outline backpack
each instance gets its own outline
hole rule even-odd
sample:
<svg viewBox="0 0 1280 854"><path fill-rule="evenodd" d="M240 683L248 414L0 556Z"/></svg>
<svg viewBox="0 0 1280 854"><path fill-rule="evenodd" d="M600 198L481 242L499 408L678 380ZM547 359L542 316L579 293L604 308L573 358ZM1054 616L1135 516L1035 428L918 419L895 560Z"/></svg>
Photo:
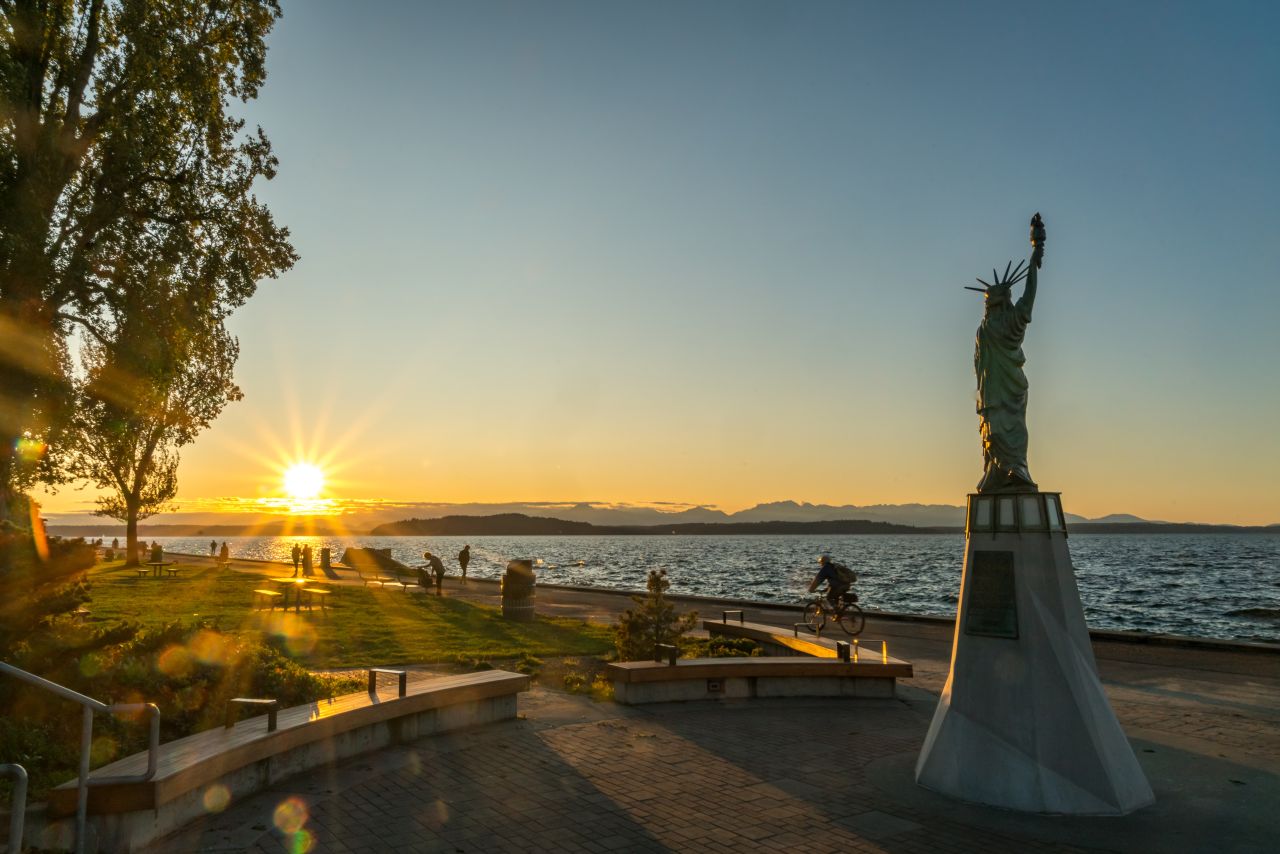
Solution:
<svg viewBox="0 0 1280 854"><path fill-rule="evenodd" d="M833 563L835 573L841 584L848 586L853 584L856 580L856 575L851 569L844 565L839 563Z"/></svg>

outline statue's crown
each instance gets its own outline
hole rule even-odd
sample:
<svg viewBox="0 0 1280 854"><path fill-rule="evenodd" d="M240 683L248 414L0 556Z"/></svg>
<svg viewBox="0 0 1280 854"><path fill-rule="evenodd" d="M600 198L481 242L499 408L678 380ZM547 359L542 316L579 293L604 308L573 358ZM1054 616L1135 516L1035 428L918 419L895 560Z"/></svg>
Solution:
<svg viewBox="0 0 1280 854"><path fill-rule="evenodd" d="M1023 260L1014 269L1011 261L1007 264L1005 273L1002 277L993 267L991 284L980 278L975 279L985 287L981 288L969 286L963 286L967 289L989 294L998 290L1009 291L1011 287L1021 281L1027 276L1029 268L1023 268L1027 261Z"/></svg>

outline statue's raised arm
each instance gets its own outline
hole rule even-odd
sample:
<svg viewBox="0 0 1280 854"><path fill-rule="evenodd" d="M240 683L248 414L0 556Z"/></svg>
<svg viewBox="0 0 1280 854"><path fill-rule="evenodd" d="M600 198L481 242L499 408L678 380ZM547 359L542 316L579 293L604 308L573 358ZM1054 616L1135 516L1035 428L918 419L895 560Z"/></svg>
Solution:
<svg viewBox="0 0 1280 854"><path fill-rule="evenodd" d="M977 413L979 417L984 459L984 475L978 486L978 492L1006 492L1037 491L1028 471L1026 414L1028 383L1022 367L1025 363L1022 345L1026 329L1031 320L1038 281L1038 271L1042 264L1046 229L1038 212L1031 220L1032 258L1026 269L1021 261L1015 270L1010 261L1003 276L994 269L992 283L977 279L985 288L979 290L985 294L985 313L977 332L974 361L977 378ZM1024 292L1015 305L1011 295L1012 287L1024 278L1026 282Z"/></svg>
<svg viewBox="0 0 1280 854"><path fill-rule="evenodd" d="M1030 221L1030 241L1033 247L1033 252L1027 272L1026 283L1023 295L1017 302L1017 307L1025 322L1030 322L1035 299L1038 282L1038 271L1042 264L1046 232L1041 215L1037 212Z"/></svg>

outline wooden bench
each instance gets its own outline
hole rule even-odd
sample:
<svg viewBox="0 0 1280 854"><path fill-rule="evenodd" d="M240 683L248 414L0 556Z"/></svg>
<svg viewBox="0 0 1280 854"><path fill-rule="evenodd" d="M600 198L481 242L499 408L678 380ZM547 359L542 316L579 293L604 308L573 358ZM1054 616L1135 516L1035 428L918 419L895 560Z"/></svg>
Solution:
<svg viewBox="0 0 1280 854"><path fill-rule="evenodd" d="M912 676L911 664L897 659L850 662L809 657L781 656L690 659L677 660L676 664L648 661L610 663L607 667L617 701L626 704L715 699L734 699L779 697L894 697L897 678Z"/></svg>
<svg viewBox="0 0 1280 854"><path fill-rule="evenodd" d="M352 567L365 586L372 584L382 586L386 583L394 583L388 578L374 574L365 574L358 565Z"/></svg>
<svg viewBox="0 0 1280 854"><path fill-rule="evenodd" d="M314 588L302 588L299 593L307 595L307 603L309 608L313 608L318 598L322 611L327 610L327 597L331 595L332 591L328 589Z"/></svg>
<svg viewBox="0 0 1280 854"><path fill-rule="evenodd" d="M215 791L220 808L302 772L356 755L439 733L516 718L516 694L529 689L529 676L495 670L455 676L408 681L403 697L394 684L376 692L361 692L277 711L275 731L268 731L268 716L259 716L205 731L161 745L155 775L145 782L91 784L94 778L145 773L148 754L135 754L91 772L88 811L102 851L128 852L145 846L209 812L205 796ZM76 784L74 779L50 792L49 817L69 828L76 806Z"/></svg>
<svg viewBox="0 0 1280 854"><path fill-rule="evenodd" d="M263 607L270 606L270 610L274 610L277 601L283 599L283 594L277 591L262 589L256 589L253 591L254 597L254 609L260 609Z"/></svg>
<svg viewBox="0 0 1280 854"><path fill-rule="evenodd" d="M403 591L407 592L409 586L418 584L417 578L411 578L408 580L398 572L394 572L389 575L382 578L383 587L390 585L397 584L401 585Z"/></svg>

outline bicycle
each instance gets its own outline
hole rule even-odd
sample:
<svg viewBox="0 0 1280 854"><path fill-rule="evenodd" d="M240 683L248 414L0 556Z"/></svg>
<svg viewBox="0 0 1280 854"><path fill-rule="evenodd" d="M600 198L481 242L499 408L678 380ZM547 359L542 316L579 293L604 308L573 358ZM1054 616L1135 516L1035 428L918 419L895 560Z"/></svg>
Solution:
<svg viewBox="0 0 1280 854"><path fill-rule="evenodd" d="M804 622L815 634L819 633L828 621L837 622L848 635L853 636L860 634L865 626L865 616L860 606L856 604L857 594L851 591L838 599L837 606L833 609L824 595L820 595L806 605L804 612Z"/></svg>

